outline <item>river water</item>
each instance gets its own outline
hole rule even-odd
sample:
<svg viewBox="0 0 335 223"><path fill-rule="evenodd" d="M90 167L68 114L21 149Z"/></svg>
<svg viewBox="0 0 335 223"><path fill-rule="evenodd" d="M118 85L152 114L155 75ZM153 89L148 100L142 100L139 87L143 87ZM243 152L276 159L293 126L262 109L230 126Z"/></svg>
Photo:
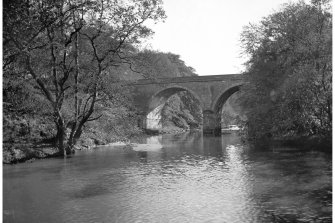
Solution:
<svg viewBox="0 0 335 223"><path fill-rule="evenodd" d="M136 151L122 147L102 147L88 151L79 151L70 159L49 159L3 167L3 222L107 222L224 222L230 223L265 222L331 222L332 208L332 163L330 155L317 152L304 152L287 148L274 148L265 151L243 145L237 135L232 134L219 137L203 136L199 133L157 136L146 139L147 144L135 148Z"/></svg>

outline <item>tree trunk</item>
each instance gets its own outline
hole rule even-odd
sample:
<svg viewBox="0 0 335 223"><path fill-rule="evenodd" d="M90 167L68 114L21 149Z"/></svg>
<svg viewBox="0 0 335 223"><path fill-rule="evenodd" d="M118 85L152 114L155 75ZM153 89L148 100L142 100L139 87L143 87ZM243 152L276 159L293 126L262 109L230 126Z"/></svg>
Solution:
<svg viewBox="0 0 335 223"><path fill-rule="evenodd" d="M58 122L56 123L57 127L57 133L56 138L57 146L59 150L59 153L64 155L65 156L66 156L66 152L64 148L65 134L64 128L61 126L60 126Z"/></svg>
<svg viewBox="0 0 335 223"><path fill-rule="evenodd" d="M77 141L80 137L82 133L83 124L82 123L76 124L78 123L72 123L70 136L69 137L67 141L67 147L68 152L72 153L74 145L75 146L77 142Z"/></svg>
<svg viewBox="0 0 335 223"><path fill-rule="evenodd" d="M76 33L75 40L75 73L74 77L75 81L74 87L75 95L75 120L77 124L79 113L78 94L78 86L79 68L79 63L78 54L79 42L78 33Z"/></svg>
<svg viewBox="0 0 335 223"><path fill-rule="evenodd" d="M75 145L78 139L81 137L83 125L79 124L79 126L77 128L75 133L73 137L73 145Z"/></svg>
<svg viewBox="0 0 335 223"><path fill-rule="evenodd" d="M76 130L76 123L73 123L71 127L71 132L69 138L67 142L67 147L70 152L72 151L74 146L76 142L75 142L73 137Z"/></svg>
<svg viewBox="0 0 335 223"><path fill-rule="evenodd" d="M60 118L59 115L56 122L57 129L57 133L56 138L57 144L59 151L60 154L63 154L64 158L65 157L70 154L71 154L71 147L70 149L67 145L65 148L66 137L67 139L66 132L66 128L63 120L61 116Z"/></svg>

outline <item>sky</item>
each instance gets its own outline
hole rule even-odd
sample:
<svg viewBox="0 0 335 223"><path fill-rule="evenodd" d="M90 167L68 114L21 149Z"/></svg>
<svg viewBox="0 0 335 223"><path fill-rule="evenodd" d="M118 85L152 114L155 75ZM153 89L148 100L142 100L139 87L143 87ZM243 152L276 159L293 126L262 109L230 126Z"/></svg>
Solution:
<svg viewBox="0 0 335 223"><path fill-rule="evenodd" d="M243 27L251 23L259 22L262 18L278 10L282 4L290 2L287 0L186 0L163 0L167 18L164 23L150 25L155 33L152 38L145 43L145 47L154 50L174 53L180 55L181 59L185 61L186 65L195 68L197 74L201 75L237 74L244 70L243 64L247 57L241 57L242 51L239 41Z"/></svg>

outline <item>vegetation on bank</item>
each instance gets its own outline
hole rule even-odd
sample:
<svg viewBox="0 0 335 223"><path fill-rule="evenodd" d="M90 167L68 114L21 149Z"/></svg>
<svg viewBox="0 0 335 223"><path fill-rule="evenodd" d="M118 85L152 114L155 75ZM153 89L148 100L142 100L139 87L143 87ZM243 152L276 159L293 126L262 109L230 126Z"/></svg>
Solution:
<svg viewBox="0 0 335 223"><path fill-rule="evenodd" d="M85 147L126 139L143 134L138 127L138 111L133 107L131 89L116 83L121 80L135 80L140 78L182 76L196 75L194 69L185 65L178 55L138 49L140 42L151 35L152 31L144 25L146 21L163 21L165 16L161 1L152 0L144 1L66 1L62 0L50 2L46 1L18 1L4 1L3 70L3 113L4 121L3 130L4 134L3 145L4 162L9 163L28 159L69 154L74 148ZM186 111L187 115L182 116L188 120L193 120L192 111ZM176 96L174 103L182 105L186 101ZM177 123L184 118L174 118L172 122ZM169 113L167 112L164 119L169 120Z"/></svg>
<svg viewBox="0 0 335 223"><path fill-rule="evenodd" d="M249 55L249 59L246 65L247 69L245 75L248 83L243 89L242 106L246 113L248 121L246 127L248 139L284 139L315 138L327 143L331 148L332 114L332 17L329 0L312 0L310 4L302 2L286 4L278 11L266 17L258 24L251 24L245 27L241 37L245 53Z"/></svg>
<svg viewBox="0 0 335 223"><path fill-rule="evenodd" d="M165 13L162 7L162 1L153 0L137 1L122 0L118 1L70 1L58 0L56 1L4 1L4 24L3 34L4 56L4 78L7 85L4 88L5 100L11 100L9 95L5 95L10 89L17 98L18 89L10 88L14 85L19 88L18 82L23 83L27 95L37 104L41 103L44 111L49 115L54 123L56 132L55 141L60 154L69 154L80 138L85 127L90 122L100 118L118 103L122 104L125 93L121 93L113 87L102 84L111 79L109 72L115 68L124 64L131 65L131 60L138 51L135 46L153 33L145 24L146 20L157 22L165 19ZM122 105L128 111L132 110L126 105ZM8 102L12 107L12 102Z"/></svg>

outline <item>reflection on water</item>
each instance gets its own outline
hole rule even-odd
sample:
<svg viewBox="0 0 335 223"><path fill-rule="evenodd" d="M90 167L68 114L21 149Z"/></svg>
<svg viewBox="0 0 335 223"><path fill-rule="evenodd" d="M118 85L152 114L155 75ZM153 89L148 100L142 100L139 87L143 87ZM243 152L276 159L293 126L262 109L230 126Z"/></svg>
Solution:
<svg viewBox="0 0 335 223"><path fill-rule="evenodd" d="M157 145L149 149L134 151L120 147L104 147L91 151L78 152L74 157L66 160L60 159L41 160L30 164L20 164L13 166L4 166L4 214L4 222L278 222L283 219L299 222L331 222L331 159L322 153L257 151L241 143L239 137L233 134L216 137L208 136L204 137L198 133L191 134L152 136L141 143Z"/></svg>

